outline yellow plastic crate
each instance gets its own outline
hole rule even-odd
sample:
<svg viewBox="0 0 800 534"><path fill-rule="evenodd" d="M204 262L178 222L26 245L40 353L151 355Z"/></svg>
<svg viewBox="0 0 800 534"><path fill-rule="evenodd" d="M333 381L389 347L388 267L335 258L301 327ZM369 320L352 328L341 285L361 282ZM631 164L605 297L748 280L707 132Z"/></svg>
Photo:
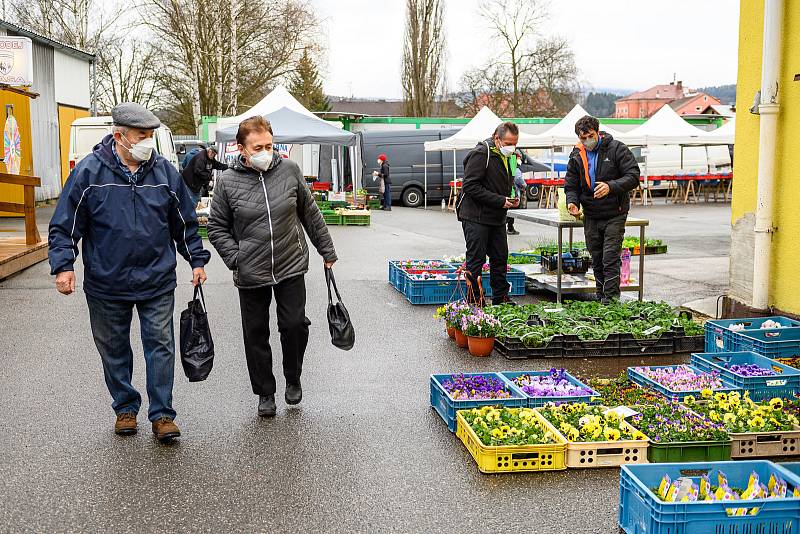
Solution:
<svg viewBox="0 0 800 534"><path fill-rule="evenodd" d="M566 467L571 468L591 468L616 467L627 464L639 464L648 463L647 455L649 444L649 438L642 440L628 440L585 442L571 442L557 429L559 435L567 442L566 459ZM624 420L621 425L633 431L637 430ZM537 408L536 412L540 412L543 408Z"/></svg>
<svg viewBox="0 0 800 534"><path fill-rule="evenodd" d="M557 443L551 444L516 446L487 446L483 444L459 411L457 415L457 426L456 435L465 445L476 462L480 471L484 473L498 473L540 471L562 470L566 469L565 460L567 442L550 423L535 411L535 416L542 427L552 433ZM509 409L515 412L520 409Z"/></svg>

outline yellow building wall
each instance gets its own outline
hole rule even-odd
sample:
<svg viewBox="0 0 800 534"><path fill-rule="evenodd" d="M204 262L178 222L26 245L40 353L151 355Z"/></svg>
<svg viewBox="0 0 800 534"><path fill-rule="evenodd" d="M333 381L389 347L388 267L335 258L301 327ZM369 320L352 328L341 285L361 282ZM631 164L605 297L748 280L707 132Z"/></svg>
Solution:
<svg viewBox="0 0 800 534"><path fill-rule="evenodd" d="M59 144L61 163L61 181L63 186L67 179L70 171L69 166L70 131L72 122L79 118L88 117L90 114L88 110L58 104L58 111L59 137Z"/></svg>
<svg viewBox="0 0 800 534"><path fill-rule="evenodd" d="M794 81L794 76L800 73L800 12L795 1L786 0L784 9L782 62L779 89L780 110L778 119L774 225L778 230L773 234L770 297L770 305L780 310L800 315L800 199L800 136L796 133L800 120L800 81ZM737 222L752 216L756 208L759 135L759 116L748 112L754 101L754 96L760 87L763 26L763 2L743 1L740 6L739 59L737 95L736 141L734 159L734 178L732 208L732 222L735 228ZM738 261L737 247L745 246L734 231L732 238L732 271L736 269L733 261Z"/></svg>
<svg viewBox="0 0 800 534"><path fill-rule="evenodd" d="M22 159L20 169L20 175L33 175L32 150L29 97L6 90L0 90L0 132L5 122L7 105L13 105L13 113L19 126L21 138ZM23 187L16 185L0 184L0 201L19 203L23 203ZM0 216L18 216L20 215L0 212ZM0 171L8 172L3 162L0 166ZM2 152L0 148L0 157L2 157Z"/></svg>

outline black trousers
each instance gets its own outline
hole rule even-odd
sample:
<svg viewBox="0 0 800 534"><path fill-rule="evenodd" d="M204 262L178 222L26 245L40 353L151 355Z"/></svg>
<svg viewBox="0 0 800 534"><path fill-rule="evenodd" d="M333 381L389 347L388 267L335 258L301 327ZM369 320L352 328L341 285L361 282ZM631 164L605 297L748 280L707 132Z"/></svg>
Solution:
<svg viewBox="0 0 800 534"><path fill-rule="evenodd" d="M620 297L620 277L622 244L624 237L627 214L623 214L609 219L598 219L584 218L584 231L587 247L591 255L598 296L611 299Z"/></svg>
<svg viewBox="0 0 800 534"><path fill-rule="evenodd" d="M275 298L277 311L277 320L283 357L283 366L284 376L288 384L300 384L304 356L308 342L310 321L305 314L306 292L304 276L300 275L281 282L277 285L251 289L239 289L239 294L246 359L253 393L260 395L270 395L276 393L276 381L272 368L272 350L270 345L269 312L273 294Z"/></svg>
<svg viewBox="0 0 800 534"><path fill-rule="evenodd" d="M493 293L492 300L495 304L500 302L509 294L509 285L507 279L508 245L505 225L491 226L464 220L462 224L466 245L466 275L474 287L475 295L468 295L469 301L481 299L478 293L477 278L482 276L482 269L488 254L490 269L490 285ZM485 279L481 284L485 287Z"/></svg>

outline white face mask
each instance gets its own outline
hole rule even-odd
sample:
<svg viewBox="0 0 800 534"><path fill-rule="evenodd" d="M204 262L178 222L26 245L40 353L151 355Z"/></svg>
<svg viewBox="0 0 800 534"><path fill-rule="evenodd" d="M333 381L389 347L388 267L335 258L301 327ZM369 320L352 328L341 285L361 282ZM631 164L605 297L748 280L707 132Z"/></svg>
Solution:
<svg viewBox="0 0 800 534"><path fill-rule="evenodd" d="M250 165L255 169L263 172L268 170L271 168L273 160L273 150L264 150L252 155L248 151L249 161Z"/></svg>
<svg viewBox="0 0 800 534"><path fill-rule="evenodd" d="M507 146L503 146L499 149L502 154L507 157L508 157L515 153L516 147L515 145L505 145Z"/></svg>
<svg viewBox="0 0 800 534"><path fill-rule="evenodd" d="M155 149L155 143L154 138L146 138L134 144L129 141L124 135L123 137L131 146L127 148L131 156L135 161L140 162L150 161L152 153Z"/></svg>

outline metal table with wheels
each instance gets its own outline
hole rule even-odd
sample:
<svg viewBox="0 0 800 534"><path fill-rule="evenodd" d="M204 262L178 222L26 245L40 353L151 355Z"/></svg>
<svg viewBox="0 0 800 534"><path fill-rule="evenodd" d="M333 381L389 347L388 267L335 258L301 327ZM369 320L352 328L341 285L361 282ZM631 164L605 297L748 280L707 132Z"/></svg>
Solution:
<svg viewBox="0 0 800 534"><path fill-rule="evenodd" d="M583 275L570 275L570 282L563 283L563 267L562 263L563 243L563 232L565 228L569 230L568 235L569 250L572 250L574 228L583 228L583 221L561 221L558 209L521 209L509 211L509 215L517 219L547 226L558 228L558 252L557 256L558 268L555 274L555 283L549 280L553 276L545 273L527 272L527 278L539 289L547 290L556 293L558 304L562 301L562 294L593 293L597 290L594 281L590 280ZM638 291L638 299L643 301L644 285L644 270L646 243L645 229L649 224L649 220L627 217L625 227L639 227L640 251L638 262L638 280L620 287L621 291Z"/></svg>

